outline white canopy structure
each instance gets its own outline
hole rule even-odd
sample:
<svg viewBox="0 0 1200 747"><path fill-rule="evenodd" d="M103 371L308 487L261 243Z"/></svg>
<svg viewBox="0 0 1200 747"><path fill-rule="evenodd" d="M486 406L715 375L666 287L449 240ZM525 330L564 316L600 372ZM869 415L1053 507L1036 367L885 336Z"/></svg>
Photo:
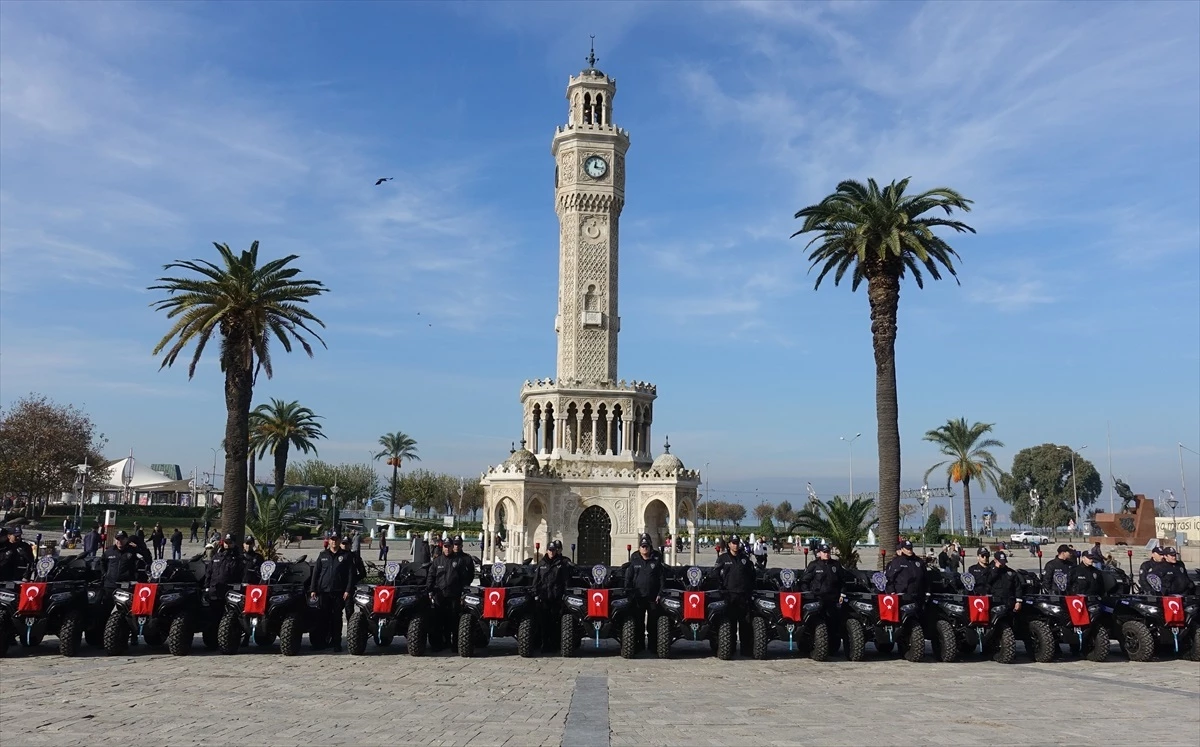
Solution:
<svg viewBox="0 0 1200 747"><path fill-rule="evenodd" d="M163 486L175 482L169 477L134 460L133 469L133 478L130 483L130 489L142 489L154 486ZM109 480L106 487L113 489L124 489L124 484L122 480L126 465L132 457L126 457L108 465L109 469Z"/></svg>

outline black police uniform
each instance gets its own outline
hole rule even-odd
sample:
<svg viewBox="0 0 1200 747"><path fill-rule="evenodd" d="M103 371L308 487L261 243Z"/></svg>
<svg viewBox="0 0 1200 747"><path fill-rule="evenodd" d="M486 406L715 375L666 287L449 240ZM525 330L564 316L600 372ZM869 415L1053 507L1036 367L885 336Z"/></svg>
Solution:
<svg viewBox="0 0 1200 747"><path fill-rule="evenodd" d="M17 545L9 541L7 536L0 538L0 581L13 581L20 580L25 571L22 555Z"/></svg>
<svg viewBox="0 0 1200 747"><path fill-rule="evenodd" d="M426 590L433 603L433 611L434 623L430 632L431 647L436 651L447 645L454 645L457 631L458 604L467 581L464 558L461 554L452 553L448 555L439 554L429 565L426 571Z"/></svg>
<svg viewBox="0 0 1200 747"><path fill-rule="evenodd" d="M924 564L917 558L904 555L898 553L892 559L886 568L887 588L889 592L907 596L921 593L924 587L925 573Z"/></svg>
<svg viewBox="0 0 1200 747"><path fill-rule="evenodd" d="M1104 594L1105 586L1102 572L1096 567L1082 563L1073 567L1068 578L1068 584L1067 593L1072 595L1098 596Z"/></svg>
<svg viewBox="0 0 1200 747"><path fill-rule="evenodd" d="M1155 570L1161 581L1161 594L1165 596L1172 596L1190 594L1194 594L1196 586L1180 563L1170 563L1165 561Z"/></svg>
<svg viewBox="0 0 1200 747"><path fill-rule="evenodd" d="M637 630L635 634L637 648L644 646L647 631L654 631L658 615L657 601L661 595L665 574L665 570L660 554L652 550L648 557L643 557L640 551L634 554L625 572L624 587L633 608L631 612L635 617Z"/></svg>
<svg viewBox="0 0 1200 747"><path fill-rule="evenodd" d="M840 595L848 574L838 561L832 559L824 560L819 558L809 564L802 574L800 580L801 588L815 595L825 604L836 603Z"/></svg>
<svg viewBox="0 0 1200 747"><path fill-rule="evenodd" d="M744 651L751 645L751 638L748 614L750 599L755 587L757 578L753 559L739 545L739 552L735 555L727 550L719 556L714 568L720 579L721 587L726 593L726 599L731 618L736 624L737 637Z"/></svg>
<svg viewBox="0 0 1200 747"><path fill-rule="evenodd" d="M104 552L103 559L104 564L103 585L104 591L108 594L119 587L121 583L136 581L139 557L133 546L127 541L124 547L111 546Z"/></svg>
<svg viewBox="0 0 1200 747"><path fill-rule="evenodd" d="M242 577L244 583L252 583L256 584L260 582L258 571L264 559L263 555L254 550L250 550L242 553L242 564L243 570Z"/></svg>
<svg viewBox="0 0 1200 747"><path fill-rule="evenodd" d="M354 563L350 552L332 544L328 548L322 551L316 559L310 580L309 593L317 595L319 602L318 619L327 625L328 641L335 651L340 650L344 604L343 595L353 595L355 580Z"/></svg>
<svg viewBox="0 0 1200 747"><path fill-rule="evenodd" d="M989 593L998 601L1002 601L1009 604L1020 600L1022 582L1018 572L1006 565L992 567L987 588Z"/></svg>
<svg viewBox="0 0 1200 747"><path fill-rule="evenodd" d="M240 582L243 577L240 554L232 548L226 547L216 551L207 564L205 578L205 589L210 600L223 600L229 585Z"/></svg>
<svg viewBox="0 0 1200 747"><path fill-rule="evenodd" d="M977 595L986 595L990 593L989 590L994 568L989 565L981 565L977 563L970 566L967 571L974 579L974 588L973 593Z"/></svg>
<svg viewBox="0 0 1200 747"><path fill-rule="evenodd" d="M1150 558L1141 563L1138 570L1138 576L1139 586L1143 593L1150 593L1154 590L1148 585L1147 576L1151 573L1158 574L1160 565L1165 565L1165 561L1160 560L1156 561Z"/></svg>
<svg viewBox="0 0 1200 747"><path fill-rule="evenodd" d="M537 604L538 621L543 650L556 648L559 644L560 622L562 611L562 602L571 576L571 563L561 554L561 550L556 550L555 558L551 559L548 553L544 555L535 572L534 586Z"/></svg>
<svg viewBox="0 0 1200 747"><path fill-rule="evenodd" d="M1042 581L1043 590L1048 593L1053 594L1060 594L1064 591L1058 587L1054 579L1056 573L1061 573L1069 581L1072 572L1078 565L1068 560L1063 560L1057 557L1046 563L1043 570Z"/></svg>

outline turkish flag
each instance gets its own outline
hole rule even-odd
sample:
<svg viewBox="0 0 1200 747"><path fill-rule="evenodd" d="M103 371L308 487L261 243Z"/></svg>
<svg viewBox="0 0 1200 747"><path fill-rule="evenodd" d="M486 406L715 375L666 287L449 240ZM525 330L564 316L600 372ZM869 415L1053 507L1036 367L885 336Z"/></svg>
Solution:
<svg viewBox="0 0 1200 747"><path fill-rule="evenodd" d="M135 583L133 591L133 596L131 602L131 613L135 616L149 616L153 615L157 592L157 584L151 584Z"/></svg>
<svg viewBox="0 0 1200 747"><path fill-rule="evenodd" d="M779 595L779 608L784 619L800 622L802 618L802 594L795 592L781 592Z"/></svg>
<svg viewBox="0 0 1200 747"><path fill-rule="evenodd" d="M896 624L900 623L900 616L899 612L900 604L900 596L897 594L881 594L877 596L880 621L886 623L892 623Z"/></svg>
<svg viewBox="0 0 1200 747"><path fill-rule="evenodd" d="M605 618L609 617L609 591L606 589L593 589L588 592L588 617Z"/></svg>
<svg viewBox="0 0 1200 747"><path fill-rule="evenodd" d="M1163 598L1163 612L1165 624L1169 626L1185 626L1185 618L1183 610L1183 598L1179 596L1169 596Z"/></svg>
<svg viewBox="0 0 1200 747"><path fill-rule="evenodd" d="M483 590L484 594L484 603L482 616L486 619L503 619L505 616L505 611L506 589L502 587L488 587Z"/></svg>
<svg viewBox="0 0 1200 747"><path fill-rule="evenodd" d="M18 614L39 614L43 611L46 587L46 583L22 583L20 586L20 596L17 609Z"/></svg>
<svg viewBox="0 0 1200 747"><path fill-rule="evenodd" d="M1085 627L1090 625L1090 615L1088 609L1086 597L1078 595L1066 596L1066 601L1072 624L1077 627Z"/></svg>
<svg viewBox="0 0 1200 747"><path fill-rule="evenodd" d="M395 587L391 586L376 586L373 595L373 614L379 614L390 615L392 611L395 598Z"/></svg>
<svg viewBox="0 0 1200 747"><path fill-rule="evenodd" d="M683 593L683 620L705 620L705 592L697 591L688 591Z"/></svg>
<svg viewBox="0 0 1200 747"><path fill-rule="evenodd" d="M244 614L266 614L268 585L247 585L244 590L245 595L244 604Z"/></svg>
<svg viewBox="0 0 1200 747"><path fill-rule="evenodd" d="M967 603L970 608L972 625L987 625L992 619L992 597L967 597Z"/></svg>

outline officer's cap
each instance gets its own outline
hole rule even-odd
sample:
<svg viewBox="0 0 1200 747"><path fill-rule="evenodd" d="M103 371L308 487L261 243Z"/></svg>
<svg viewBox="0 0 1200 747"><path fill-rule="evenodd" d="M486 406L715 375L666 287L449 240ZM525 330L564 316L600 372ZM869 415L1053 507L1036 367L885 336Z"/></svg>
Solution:
<svg viewBox="0 0 1200 747"><path fill-rule="evenodd" d="M728 544L740 544L740 539L738 535L734 534L728 540Z"/></svg>
<svg viewBox="0 0 1200 747"><path fill-rule="evenodd" d="M224 541L228 543L229 542L233 542L235 538L233 534L231 533L226 533L224 536Z"/></svg>
<svg viewBox="0 0 1200 747"><path fill-rule="evenodd" d="M1178 554L1176 547L1166 547L1161 553L1168 556L1177 556Z"/></svg>
<svg viewBox="0 0 1200 747"><path fill-rule="evenodd" d="M829 544L823 542L818 544L815 551L819 553L823 552L828 553L832 550L831 549Z"/></svg>
<svg viewBox="0 0 1200 747"><path fill-rule="evenodd" d="M1068 544L1060 544L1057 549L1056 553L1070 552L1071 548Z"/></svg>
<svg viewBox="0 0 1200 747"><path fill-rule="evenodd" d="M1160 546L1155 545L1150 551L1153 554L1157 554L1161 555L1165 554L1164 549Z"/></svg>
<svg viewBox="0 0 1200 747"><path fill-rule="evenodd" d="M561 552L563 548L562 542L559 540L554 540L548 543L548 550L553 550L557 552Z"/></svg>
<svg viewBox="0 0 1200 747"><path fill-rule="evenodd" d="M128 539L128 535L126 531L121 530L116 533L115 538L121 540Z"/></svg>
<svg viewBox="0 0 1200 747"><path fill-rule="evenodd" d="M452 545L460 547L463 545L463 538L460 536L455 536L452 541Z"/></svg>
<svg viewBox="0 0 1200 747"><path fill-rule="evenodd" d="M23 532L22 527L18 525L12 528L12 534L18 537L22 536Z"/></svg>
<svg viewBox="0 0 1200 747"><path fill-rule="evenodd" d="M904 549L913 550L913 542L905 540L900 543L900 548Z"/></svg>
<svg viewBox="0 0 1200 747"><path fill-rule="evenodd" d="M643 534L640 539L639 546L642 547L652 547L652 542L650 536L647 534Z"/></svg>
<svg viewBox="0 0 1200 747"><path fill-rule="evenodd" d="M995 555L995 561L1002 563L1007 563L1007 556L1006 552L1002 551L998 551Z"/></svg>

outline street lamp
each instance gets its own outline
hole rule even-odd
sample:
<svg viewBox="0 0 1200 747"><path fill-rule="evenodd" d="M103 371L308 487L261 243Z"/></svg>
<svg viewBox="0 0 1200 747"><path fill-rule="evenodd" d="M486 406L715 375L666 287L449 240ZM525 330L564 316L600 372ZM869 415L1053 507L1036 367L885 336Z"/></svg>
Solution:
<svg viewBox="0 0 1200 747"><path fill-rule="evenodd" d="M705 522L707 527L709 523L709 504L712 500L710 488L709 475L709 467L710 463L706 461L705 466Z"/></svg>
<svg viewBox="0 0 1200 747"><path fill-rule="evenodd" d="M1176 517L1176 509L1179 505L1179 501L1174 496L1172 491L1167 490L1168 497L1167 504L1170 508L1172 512L1172 533L1173 535L1177 534Z"/></svg>
<svg viewBox="0 0 1200 747"><path fill-rule="evenodd" d="M852 438L840 437L840 440L847 442L849 446L850 454L850 478L849 482L850 494L849 499L852 503L854 499L853 482L853 442L859 438L862 434L857 432Z"/></svg>
<svg viewBox="0 0 1200 747"><path fill-rule="evenodd" d="M83 497L86 486L87 478L90 468L85 457L85 464L77 466L77 475L74 486L76 490L78 505L78 527L82 529L82 517Z"/></svg>
<svg viewBox="0 0 1200 747"><path fill-rule="evenodd" d="M339 488L335 476L335 483L330 490L332 498L332 527L336 532L338 525L338 501L337 497L339 492Z"/></svg>
<svg viewBox="0 0 1200 747"><path fill-rule="evenodd" d="M931 496L931 492L929 488L928 484L924 484L919 491L917 499L922 511L922 529L921 533L922 541L922 549L924 550L925 544L924 540L926 539L924 529L927 523L926 512L926 506Z"/></svg>

